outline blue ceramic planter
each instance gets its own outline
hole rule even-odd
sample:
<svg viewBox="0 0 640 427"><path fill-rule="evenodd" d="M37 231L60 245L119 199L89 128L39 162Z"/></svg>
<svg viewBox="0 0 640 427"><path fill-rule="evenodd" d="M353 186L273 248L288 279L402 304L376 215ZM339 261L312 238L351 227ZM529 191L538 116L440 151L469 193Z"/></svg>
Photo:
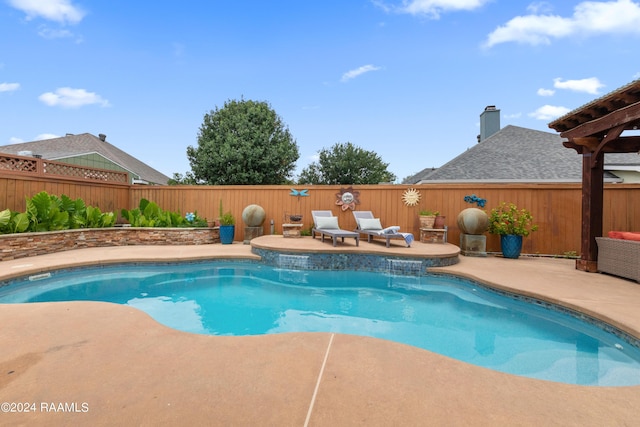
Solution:
<svg viewBox="0 0 640 427"><path fill-rule="evenodd" d="M506 258L517 259L520 255L522 247L522 236L516 235L501 235L501 245L503 256Z"/></svg>
<svg viewBox="0 0 640 427"><path fill-rule="evenodd" d="M235 227L234 225L220 225L219 229L220 233L220 240L222 244L232 244L234 239Z"/></svg>

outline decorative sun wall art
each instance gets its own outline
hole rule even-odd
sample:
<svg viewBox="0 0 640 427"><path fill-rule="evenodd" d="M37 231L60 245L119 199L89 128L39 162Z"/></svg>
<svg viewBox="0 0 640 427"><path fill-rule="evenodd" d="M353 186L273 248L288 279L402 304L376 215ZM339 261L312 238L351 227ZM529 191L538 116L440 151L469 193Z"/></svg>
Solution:
<svg viewBox="0 0 640 427"><path fill-rule="evenodd" d="M347 188L341 188L340 192L336 194L336 200L335 204L341 206L342 211L346 211L348 209L355 210L356 205L360 203L359 199L360 193L359 191L355 191L351 186Z"/></svg>
<svg viewBox="0 0 640 427"><path fill-rule="evenodd" d="M416 189L410 188L403 193L402 198L406 206L416 206L419 202L421 194Z"/></svg>

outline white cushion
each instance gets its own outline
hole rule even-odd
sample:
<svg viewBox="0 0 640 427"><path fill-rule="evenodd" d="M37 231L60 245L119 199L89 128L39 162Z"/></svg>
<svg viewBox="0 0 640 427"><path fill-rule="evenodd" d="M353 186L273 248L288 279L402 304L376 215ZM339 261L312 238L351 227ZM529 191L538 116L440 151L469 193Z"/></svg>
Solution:
<svg viewBox="0 0 640 427"><path fill-rule="evenodd" d="M381 230L382 228L381 223L379 218L370 219L368 218L363 218L359 219L359 225L361 230Z"/></svg>
<svg viewBox="0 0 640 427"><path fill-rule="evenodd" d="M316 227L319 229L323 229L327 230L332 229L339 229L338 218L334 216L330 217L317 217L315 218L316 222Z"/></svg>

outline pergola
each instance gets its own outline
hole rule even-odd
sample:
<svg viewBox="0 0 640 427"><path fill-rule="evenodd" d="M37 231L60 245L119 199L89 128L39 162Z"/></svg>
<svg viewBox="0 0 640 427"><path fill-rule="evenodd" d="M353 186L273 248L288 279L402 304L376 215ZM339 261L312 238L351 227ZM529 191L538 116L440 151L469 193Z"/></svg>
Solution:
<svg viewBox="0 0 640 427"><path fill-rule="evenodd" d="M574 149L583 156L582 179L582 214L581 237L581 257L576 263L576 269L592 272L597 271L597 246L595 238L602 236L604 155L606 153L625 153L640 152L640 133L634 131L640 129L640 78L551 122L548 126L560 133L560 136L568 140L562 143L565 147Z"/></svg>

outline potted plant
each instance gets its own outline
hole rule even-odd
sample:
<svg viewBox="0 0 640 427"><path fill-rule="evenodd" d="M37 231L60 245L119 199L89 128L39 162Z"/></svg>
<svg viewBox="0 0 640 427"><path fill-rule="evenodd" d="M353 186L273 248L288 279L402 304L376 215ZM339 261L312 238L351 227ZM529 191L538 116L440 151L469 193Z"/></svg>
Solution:
<svg viewBox="0 0 640 427"><path fill-rule="evenodd" d="M232 244L234 239L235 229L235 218L231 212L223 213L223 207L222 200L220 200L219 215L220 213L219 221L220 225L219 229L220 233L220 240L222 244Z"/></svg>
<svg viewBox="0 0 640 427"><path fill-rule="evenodd" d="M439 215L439 211L433 210L422 210L419 212L420 228L434 228L435 218Z"/></svg>
<svg viewBox="0 0 640 427"><path fill-rule="evenodd" d="M538 226L533 223L533 218L530 212L525 209L518 209L515 204L502 202L499 206L491 210L489 217L489 233L500 235L502 252L504 257L509 258L518 258L522 248L522 238L527 236L532 232L537 230Z"/></svg>

